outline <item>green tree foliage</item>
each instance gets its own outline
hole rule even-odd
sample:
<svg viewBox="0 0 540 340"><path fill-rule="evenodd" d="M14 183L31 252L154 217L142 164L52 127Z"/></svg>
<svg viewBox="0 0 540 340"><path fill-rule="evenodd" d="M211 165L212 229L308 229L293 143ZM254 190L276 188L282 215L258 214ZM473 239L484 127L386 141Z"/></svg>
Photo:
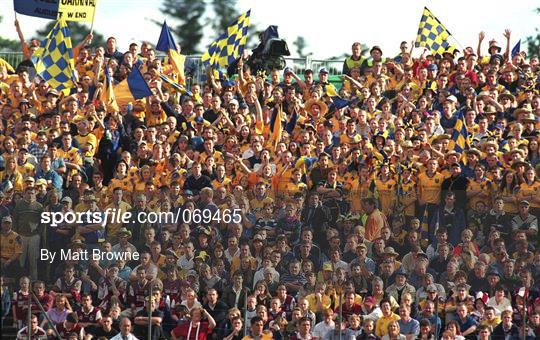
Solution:
<svg viewBox="0 0 540 340"><path fill-rule="evenodd" d="M245 10L240 11L237 5L237 0L213 0L207 4L203 1L175 0L163 0L161 10L167 17L173 19L168 22L175 37L179 37L177 42L182 46L182 52L185 54L198 54L206 51L207 47L200 45L205 37L208 43L214 40L226 30ZM253 48L258 42L258 30L251 19L246 47L249 49ZM212 27L211 31L206 31L207 36L204 35L204 26ZM161 26L163 22L155 20L156 25ZM174 23L178 23L175 27Z"/></svg>
<svg viewBox="0 0 540 340"><path fill-rule="evenodd" d="M0 36L0 50L3 51L20 51L21 47L20 48L20 43L16 40L6 39ZM1 22L3 18L1 15L0 18L0 22ZM12 29L15 30L15 28Z"/></svg>
<svg viewBox="0 0 540 340"><path fill-rule="evenodd" d="M306 46L307 48L307 43L304 37L302 36L298 36L294 42L293 43L293 44L296 48L297 53L299 57L304 58L313 53L306 53L305 50Z"/></svg>
<svg viewBox="0 0 540 340"><path fill-rule="evenodd" d="M239 17L241 13L237 9L237 0L213 0L212 5L214 13L214 20L212 20L212 27L217 34L221 34Z"/></svg>
<svg viewBox="0 0 540 340"><path fill-rule="evenodd" d="M528 45L528 55L540 55L540 31L537 27L535 30L536 34L535 36L531 35L532 36L527 37L526 41ZM540 13L540 8L538 8L535 10L539 15Z"/></svg>
<svg viewBox="0 0 540 340"><path fill-rule="evenodd" d="M80 43L90 32L90 26L76 22L68 21L67 24L69 28L73 47ZM56 22L54 21L50 21L47 25L40 30L36 31L37 38L41 40L45 39L49 33L53 28ZM103 35L98 32L94 28L93 35L93 39L91 45L92 47L105 46L106 40Z"/></svg>
<svg viewBox="0 0 540 340"><path fill-rule="evenodd" d="M201 21L206 9L206 5L204 1L181 0L164 0L162 3L161 10L164 14L174 19L174 22L178 22L177 26L173 26L172 23L168 23L174 35L179 38L178 44L182 45L182 53L187 54L195 54L201 52L199 45L203 36L203 24ZM161 27L162 22L155 22Z"/></svg>

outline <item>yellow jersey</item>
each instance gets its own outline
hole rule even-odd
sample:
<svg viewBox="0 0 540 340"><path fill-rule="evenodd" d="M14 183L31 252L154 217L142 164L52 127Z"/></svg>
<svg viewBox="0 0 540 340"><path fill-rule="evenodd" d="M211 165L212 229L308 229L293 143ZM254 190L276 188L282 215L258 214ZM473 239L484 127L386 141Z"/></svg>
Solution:
<svg viewBox="0 0 540 340"><path fill-rule="evenodd" d="M442 174L437 172L431 177L427 175L427 172L422 172L418 177L418 191L420 200L424 202L422 203L438 204L440 203L441 187L444 177Z"/></svg>
<svg viewBox="0 0 540 340"><path fill-rule="evenodd" d="M12 230L8 234L0 233L0 257L5 260L7 260L17 254L22 254L22 240L19 234Z"/></svg>
<svg viewBox="0 0 540 340"><path fill-rule="evenodd" d="M396 196L396 181L392 178L387 179L385 182L378 178L377 177L374 181L375 188L376 188L379 194L379 200L381 204L381 211L387 216L389 216L393 209Z"/></svg>

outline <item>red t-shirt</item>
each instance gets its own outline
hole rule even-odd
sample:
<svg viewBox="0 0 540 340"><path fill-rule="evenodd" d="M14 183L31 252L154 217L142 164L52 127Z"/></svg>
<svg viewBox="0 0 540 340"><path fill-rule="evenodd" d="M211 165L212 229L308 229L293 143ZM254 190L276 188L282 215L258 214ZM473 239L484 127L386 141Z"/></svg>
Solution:
<svg viewBox="0 0 540 340"><path fill-rule="evenodd" d="M209 333L210 333L209 324L207 321L200 321L200 325L198 338L196 338L197 330L197 326L193 326L191 322L188 321L181 324L174 328L172 332L176 338L182 337L187 340L206 340ZM187 338L188 336L190 326L192 327L191 332L189 335L189 339Z"/></svg>

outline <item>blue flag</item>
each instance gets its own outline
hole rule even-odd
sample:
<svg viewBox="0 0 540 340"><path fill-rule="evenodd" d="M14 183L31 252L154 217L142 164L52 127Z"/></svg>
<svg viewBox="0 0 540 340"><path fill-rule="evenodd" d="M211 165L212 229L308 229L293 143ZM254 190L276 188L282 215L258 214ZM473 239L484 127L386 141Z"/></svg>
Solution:
<svg viewBox="0 0 540 340"><path fill-rule="evenodd" d="M161 51L168 52L170 48L171 49L177 49L177 46L173 36L168 26L165 21L164 21L160 35L158 41L156 45L156 50Z"/></svg>
<svg viewBox="0 0 540 340"><path fill-rule="evenodd" d="M513 57L518 54L520 53L520 49L521 39L520 39L513 48L511 52L511 56Z"/></svg>
<svg viewBox="0 0 540 340"><path fill-rule="evenodd" d="M14 0L14 8L15 12L25 15L43 18L50 19L56 19L58 15L58 11L59 7L58 0L39 1L19 0Z"/></svg>
<svg viewBox="0 0 540 340"><path fill-rule="evenodd" d="M134 102L135 100L144 98L152 95L152 93L139 69L135 66L132 71L128 76L128 77L114 87L114 93L117 104L121 106L130 102Z"/></svg>
<svg viewBox="0 0 540 340"><path fill-rule="evenodd" d="M184 65L186 57L178 52L178 48L173 36L168 26L164 20L158 42L156 45L156 50L161 51L167 52L170 60L169 61L178 77L178 83L181 85L185 85L185 78Z"/></svg>

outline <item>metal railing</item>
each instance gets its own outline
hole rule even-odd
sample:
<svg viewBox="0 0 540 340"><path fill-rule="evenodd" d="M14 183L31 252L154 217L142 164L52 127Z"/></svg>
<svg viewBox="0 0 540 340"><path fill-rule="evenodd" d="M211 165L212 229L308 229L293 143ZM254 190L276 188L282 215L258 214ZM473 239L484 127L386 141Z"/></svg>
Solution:
<svg viewBox="0 0 540 340"><path fill-rule="evenodd" d="M18 64L24 60L24 56L22 52L18 52L0 51L0 58L2 58L15 68Z"/></svg>
<svg viewBox="0 0 540 340"><path fill-rule="evenodd" d="M286 62L287 66L291 67L297 74L302 74L305 70L310 69L315 73L318 73L319 70L324 67L328 70L330 76L335 75L341 75L342 68L344 60L342 59L312 59L309 55L308 57L302 58L285 57Z"/></svg>

